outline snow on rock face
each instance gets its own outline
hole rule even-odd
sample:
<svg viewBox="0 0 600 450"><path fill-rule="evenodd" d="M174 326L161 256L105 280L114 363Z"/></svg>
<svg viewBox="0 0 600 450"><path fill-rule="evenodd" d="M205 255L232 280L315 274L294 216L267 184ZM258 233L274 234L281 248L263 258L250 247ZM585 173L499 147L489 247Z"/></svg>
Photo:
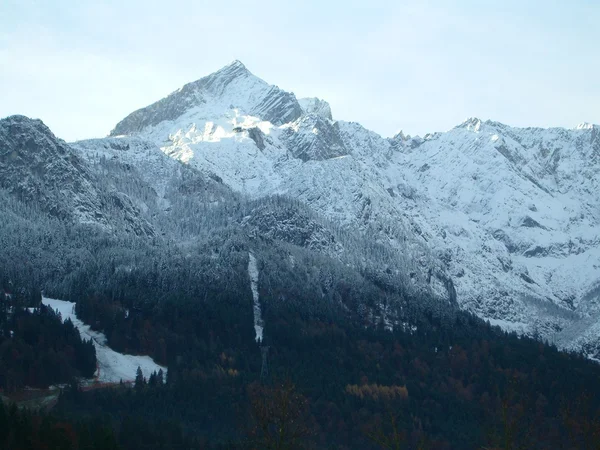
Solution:
<svg viewBox="0 0 600 450"><path fill-rule="evenodd" d="M325 119L329 120L333 120L331 109L329 103L325 101L315 97L313 98L303 98L298 100L304 114L315 114Z"/></svg>
<svg viewBox="0 0 600 450"><path fill-rule="evenodd" d="M57 137L39 120L35 120L22 116L11 116L0 121L0 188L7 190L29 204L34 204L40 209L61 220L69 223L92 224L110 231L116 224L139 235L152 235L154 231L148 222L139 217L139 212L131 203L128 197L112 191L103 189L97 178L73 148Z"/></svg>
<svg viewBox="0 0 600 450"><path fill-rule="evenodd" d="M575 130L587 130L594 129L596 126L592 124L585 122L578 124Z"/></svg>
<svg viewBox="0 0 600 450"><path fill-rule="evenodd" d="M257 262L255 256L251 253L249 253L248 273L250 278L252 294L253 296L253 303L254 325L256 338L255 338L258 343L262 343L263 337L264 321L263 321L259 297L258 285L259 273Z"/></svg>
<svg viewBox="0 0 600 450"><path fill-rule="evenodd" d="M572 307L576 306L587 286L596 281L600 276L592 261L600 262L598 252L600 212L598 149L591 145L589 133L575 132L559 129L516 129L492 122L479 123L477 127L457 128L424 143L414 150L409 148L394 155L392 162L407 169L404 173L411 185L415 186L435 203L431 208L421 208L422 212L428 215L428 222L443 226L437 219L442 211L447 221L445 239L468 240L472 245L466 257L477 256L480 260L477 265L507 286L517 287L524 296L529 292L542 298L548 298L561 306L571 307L569 297L574 296ZM464 261L459 261L460 268L465 269Z"/></svg>
<svg viewBox="0 0 600 450"><path fill-rule="evenodd" d="M147 107L134 112L119 123L111 133L112 136L135 133L167 121L174 121L193 109L199 118L216 118L232 110L242 111L244 115L257 116L276 125L280 125L297 119L303 112L294 95L269 84L250 73L241 62L235 61L229 65L214 73L197 81L188 84L161 100Z"/></svg>
<svg viewBox="0 0 600 450"><path fill-rule="evenodd" d="M54 216L67 220L79 220L83 222L99 222L107 226L106 220L99 213L102 207L102 197L93 184L93 177L82 162L64 142L55 137L49 129L39 120L34 120L21 116L12 116L0 121L0 187L7 189L29 202L38 202L40 206Z"/></svg>
<svg viewBox="0 0 600 450"><path fill-rule="evenodd" d="M304 211L296 208L274 207L263 205L253 209L251 214L244 218L242 224L254 235L258 235L264 238L279 240L316 251L333 257L343 251L341 244L337 242L332 232Z"/></svg>
<svg viewBox="0 0 600 450"><path fill-rule="evenodd" d="M90 168L108 184L115 184L120 192L130 192L130 199L152 224L157 213L171 215L173 204L185 198L192 198L206 204L217 204L222 201L231 199L234 193L221 182L218 176L212 173L205 174L164 154L156 144L133 137L124 137L96 139L76 142L71 145L88 164ZM127 184L123 186L124 179Z"/></svg>
<svg viewBox="0 0 600 450"><path fill-rule="evenodd" d="M149 377L152 372L157 372L161 369L166 376L167 369L155 363L149 356L137 355L127 355L116 352L107 346L105 334L91 330L90 326L78 319L74 311L75 303L56 299L43 298L42 303L56 311L60 312L63 321L70 319L78 330L82 338L87 340L91 339L95 346L98 365L98 370L96 374L97 379L102 382L135 381L137 368L140 367L145 377Z"/></svg>
<svg viewBox="0 0 600 450"><path fill-rule="evenodd" d="M314 113L308 113L282 130L281 139L292 156L305 162L311 160L324 160L338 157L346 155L348 152L340 135L339 125Z"/></svg>
<svg viewBox="0 0 600 450"><path fill-rule="evenodd" d="M200 92L201 100L173 102L185 106L176 115L169 113L173 106L157 103L144 113L145 125L121 130L154 142L168 155L207 173L217 174L230 188L255 198L279 193L297 198L339 225L360 230L376 241L402 249L410 263L400 269L410 274L415 284L426 286L441 297L455 298L461 306L509 329L537 332L568 347L577 337L575 332L563 337L560 330L572 330L584 318L596 314L594 287L600 278L600 134L597 126L584 125L572 130L560 129L514 128L495 122L471 118L450 131L411 138L401 133L387 140L355 123L332 120L328 106L313 98L279 109L275 119L274 109L262 110L255 107L256 91L262 99L269 86L238 66L228 67L195 83L203 89L184 87L181 91ZM169 118L159 123L150 119L150 112ZM239 86L250 86L242 93Z"/></svg>

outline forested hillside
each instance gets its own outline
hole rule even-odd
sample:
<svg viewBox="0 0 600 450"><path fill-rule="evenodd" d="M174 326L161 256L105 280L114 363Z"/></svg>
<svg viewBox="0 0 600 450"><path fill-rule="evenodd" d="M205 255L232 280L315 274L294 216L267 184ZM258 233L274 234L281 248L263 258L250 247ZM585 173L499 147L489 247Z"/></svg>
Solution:
<svg viewBox="0 0 600 450"><path fill-rule="evenodd" d="M70 382L77 377L92 377L96 369L96 356L94 346L91 341L83 340L71 321L62 322L58 314L47 307L41 304L41 295L39 289L15 285L0 273L0 389L6 393L13 393L26 387L45 388L51 385Z"/></svg>
<svg viewBox="0 0 600 450"><path fill-rule="evenodd" d="M260 348L239 323L247 320L226 308L205 314L195 314L193 306L180 305L179 318L172 316L172 332L181 340L182 354L170 362L166 385L148 379L131 388L65 394L53 412L68 420L109 416L123 448L175 448L181 438L197 442L195 448L268 448L278 421L289 420L290 432L284 439L291 448L387 448L376 441L394 440L394 427L404 448L450 449L511 448L544 449L560 448L579 449L597 441L600 373L597 364L580 356L561 353L554 347L493 328L472 316L459 314L452 319L424 313L411 328L390 332L383 327L358 327L354 319L312 314L309 309L291 305L269 310L265 317L269 348L267 375L263 372ZM147 324L158 324L161 316L144 315ZM123 431L133 426L139 431L134 436ZM216 319L227 317L228 323L221 323Z"/></svg>

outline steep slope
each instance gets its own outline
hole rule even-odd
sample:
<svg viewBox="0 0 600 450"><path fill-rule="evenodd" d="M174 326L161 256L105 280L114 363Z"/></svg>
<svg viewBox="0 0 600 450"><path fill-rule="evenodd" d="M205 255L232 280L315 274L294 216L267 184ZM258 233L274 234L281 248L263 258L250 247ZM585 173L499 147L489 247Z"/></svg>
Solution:
<svg viewBox="0 0 600 450"><path fill-rule="evenodd" d="M516 129L494 122L471 119L448 132L412 138L401 134L387 140L355 123L335 121L328 103L317 99L296 100L250 74L238 61L125 118L112 134L129 134L156 144L167 155L211 175L215 175L235 191L257 199L278 193L296 198L341 227L364 235L366 239L398 250L407 255L402 270L409 273L415 285L424 286L447 298L456 298L461 306L508 328L559 340L566 347L576 340L584 323L594 323L598 300L596 286L600 277L598 176L600 153L598 127L585 124L574 130L554 129ZM277 92L278 101L271 101L272 92ZM258 105L277 105L276 109Z"/></svg>
<svg viewBox="0 0 600 450"><path fill-rule="evenodd" d="M573 130L558 129L514 128L494 122L471 119L452 130L427 137L393 142L396 152L391 158L390 170L395 177L397 167L402 167L404 179L429 199L428 203L420 208L420 212L433 226L452 251L449 267L455 278L458 291L467 293L463 298L463 305L485 317L530 323L530 329L547 335L568 325L575 311L580 318L597 314L598 292L594 290L600 277L600 197L598 188L600 168L597 126L579 127ZM587 321L575 327L580 333ZM527 320L527 311L531 311L532 317ZM550 329L534 330L546 326Z"/></svg>
<svg viewBox="0 0 600 450"><path fill-rule="evenodd" d="M71 146L88 165L88 169L113 190L126 195L134 204L142 216L164 235L189 235L190 227L197 228L193 223L195 214L201 213L202 208L212 205L217 206L223 202L235 202L237 197L216 175L200 173L194 168L168 157L153 143L136 138L123 137L88 140L75 143Z"/></svg>
<svg viewBox="0 0 600 450"><path fill-rule="evenodd" d="M349 156L358 146L363 153L362 139L370 142L371 147L390 147L386 140L358 126L333 121L329 104L319 99L304 99L299 103L277 102L288 106L278 109L278 120L271 121L273 110L264 113L254 105L270 103L270 93L278 90L253 75L238 61L188 86L197 86L203 99L172 114L170 104L191 104L186 100L177 98L187 87L148 107L129 116L116 127L112 134L128 132L140 139L154 142L166 154L208 174L215 174L235 191L257 198L278 194L285 194L298 198L345 228L363 233L374 233L376 239L401 250L409 256L403 260L403 272L410 273L416 286L432 288L435 293L454 301L454 290L451 280L420 236L415 236L412 229L419 227L406 221L393 200L377 179L380 175L372 166L368 155L361 159ZM124 128L124 124L143 113L145 118L151 113L157 120L145 121L143 126Z"/></svg>
<svg viewBox="0 0 600 450"><path fill-rule="evenodd" d="M60 313L63 321L70 320L79 332L83 339L92 341L96 350L97 360L97 368L94 378L98 381L106 383L133 382L135 379L137 368L141 369L143 374L147 377L154 372L158 373L161 369L166 375L168 368L160 366L153 361L150 357L142 355L127 355L116 352L106 345L106 338L103 333L94 331L87 325L78 319L74 311L75 307L75 303L55 299L43 298L42 303L47 306Z"/></svg>
<svg viewBox="0 0 600 450"><path fill-rule="evenodd" d="M587 292L600 276L597 268L600 218L599 171L600 146L594 128L570 130L558 129L517 129L493 122L472 119L446 133L431 136L424 140L406 141L391 159L392 167L401 166L408 181L417 186L437 203L433 211L421 210L433 216L445 210L462 212L462 217L454 216L453 226L463 227L451 234L477 233L481 250L470 252L482 255L488 265L492 265L492 259L498 259L494 273L510 273L524 292L530 290L570 308L577 308ZM488 257L486 253L499 244L499 248Z"/></svg>
<svg viewBox="0 0 600 450"><path fill-rule="evenodd" d="M284 196L264 196L254 200L232 192L222 181L220 177L213 173L205 174L188 165L168 157L153 143L141 140L137 137L120 137L82 141L72 144L89 164L90 170L112 188L126 194L166 240L189 242L203 240L212 235L217 235L228 228L243 230L251 241L259 240L265 248L276 248L283 243L302 248L340 262L370 276L379 272L385 275L372 276L380 281L384 278L390 278L384 283L402 290L408 287L405 268L410 264L408 256L390 247L365 239L363 234L341 229L335 222L327 220L301 202L296 201ZM423 286L416 286L418 292Z"/></svg>
<svg viewBox="0 0 600 450"><path fill-rule="evenodd" d="M116 126L111 135L129 134L155 126L162 122L174 120L191 111L207 118L216 118L222 115L226 115L232 110L239 110L244 115L258 116L276 125L280 125L296 119L301 115L302 110L294 95L270 85L251 74L240 61L234 62L215 73L189 84L171 94L159 102L134 112Z"/></svg>
<svg viewBox="0 0 600 450"><path fill-rule="evenodd" d="M39 120L33 120L23 116L14 116L0 120L0 187L19 201L45 212L64 222L96 225L106 229L119 228L139 234L153 235L153 231L150 225L139 216L139 212L125 195L105 188L71 147L61 140L56 138L48 128Z"/></svg>
<svg viewBox="0 0 600 450"><path fill-rule="evenodd" d="M217 174L170 158L153 143L136 137L119 137L79 142L71 146L56 138L41 122L19 117L3 120L3 173L12 182L37 187L28 198L7 184L0 192L0 277L5 285L31 286L50 297L66 299L55 306L70 309L75 305L78 318L106 337L81 329L97 340L102 380L129 378L137 365L157 368L148 357L160 364L183 371L182 362L202 359L209 339L229 347L234 341L242 345L240 352L247 355L258 349L255 335L264 325L266 345L271 345L269 330L276 328L281 317L308 317L323 323L346 322L360 328L374 329L378 326L414 331L430 320L452 322L458 312L453 298L447 303L432 295L427 283L414 281L431 275L406 271L411 259L396 248L366 239L362 233L343 228L297 200L277 195L254 198L232 191ZM134 224L146 224L151 233L138 233L128 225L124 211L106 202L113 197L126 199ZM80 198L94 207L93 221L80 220ZM202 338L183 339L184 331ZM55 214L54 203L64 214ZM216 336L207 324L219 330ZM130 358L122 355L147 355Z"/></svg>

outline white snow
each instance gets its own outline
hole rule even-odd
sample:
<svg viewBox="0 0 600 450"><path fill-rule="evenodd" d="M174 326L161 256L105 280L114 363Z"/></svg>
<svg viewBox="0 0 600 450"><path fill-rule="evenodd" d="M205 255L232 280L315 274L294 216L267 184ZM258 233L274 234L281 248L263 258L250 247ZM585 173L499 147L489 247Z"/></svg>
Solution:
<svg viewBox="0 0 600 450"><path fill-rule="evenodd" d="M372 227L382 230L374 237L397 247L407 246L407 260L420 274L437 265L453 278L461 306L483 316L498 319L505 329L531 330L524 325L540 318L561 328L571 321L537 306L550 301L564 308L562 300L573 294L575 307L600 275L600 210L597 192L600 188L594 167L589 165L583 131L515 129L471 118L465 125L444 133L431 134L426 141L419 138L402 140L400 149L393 150L389 141L355 123L336 122L349 154L321 161L311 160L304 162L291 157L280 135L286 128L315 135L312 127L304 131L295 122L271 129L262 151L243 133L223 135L218 142L193 137L189 143L172 139L163 149L168 155L220 176L234 190L257 197L275 194L284 194L300 199L328 218L344 226L369 231ZM177 129L183 123L177 121L159 125L146 135L157 142L170 134L161 128ZM549 168L554 162L552 152L544 153L544 148L557 149L561 156L555 174ZM530 257L524 252L537 246L549 249L549 253ZM429 284L436 293L444 295L444 283ZM544 227L521 226L528 217ZM436 259L441 254L448 255L446 267L440 266ZM498 239L497 229L506 234L506 241ZM512 242L515 248L509 250L507 242Z"/></svg>
<svg viewBox="0 0 600 450"><path fill-rule="evenodd" d="M299 103L304 113L307 114L313 113L327 119L332 119L332 114L330 106L327 102L317 98L304 98L298 99L298 103Z"/></svg>
<svg viewBox="0 0 600 450"><path fill-rule="evenodd" d="M64 322L68 317L79 331L82 338L87 340L91 338L96 349L96 354L98 365L98 369L95 376L100 382L108 382L131 381L135 380L137 368L140 367L145 377L149 377L152 372L162 370L166 376L167 369L155 363L149 356L137 355L129 355L118 353L107 346L105 334L91 330L89 325L87 325L77 318L75 311L75 303L61 300L47 298L43 297L42 303L60 312Z"/></svg>
<svg viewBox="0 0 600 450"><path fill-rule="evenodd" d="M490 325L494 326L498 326L504 330L508 332L515 332L520 335L528 333L530 327L526 323L518 322L512 322L500 319L484 318L482 319L489 321Z"/></svg>
<svg viewBox="0 0 600 450"><path fill-rule="evenodd" d="M255 329L256 340L259 344L263 339L263 334L264 322L263 322L259 298L258 286L259 272L255 256L251 253L249 253L248 273L250 278L253 298L254 327Z"/></svg>
<svg viewBox="0 0 600 450"><path fill-rule="evenodd" d="M305 114L327 117L326 124L333 125L348 154L328 159L302 161L293 157L285 137L288 133L302 133L298 141L313 147L325 131L317 122L302 128L303 118L277 126L263 119L256 105L274 88L251 74L244 74L223 88L207 93L202 104L191 108L180 117L143 130L137 138L150 140L167 155L207 172L216 174L232 189L256 198L280 193L296 198L340 226L366 232L375 240L401 249L407 260L397 262L401 272L417 274L416 284L444 296L444 284L436 280L436 272L448 274L454 281L459 305L506 328L527 332L535 325L552 340L554 330L565 328L591 315L595 318L599 302L588 296L600 278L600 168L598 125L582 124L576 130L509 127L499 123L472 118L447 132L411 138L402 134L387 140L356 123L330 120L328 104L310 98L299 102ZM248 130L256 126L264 133L264 148L259 149ZM600 339L600 327L589 326L587 335ZM575 332L560 344L566 347L579 336ZM435 268L431 284L422 275ZM256 261L250 257L249 272Z"/></svg>
<svg viewBox="0 0 600 450"><path fill-rule="evenodd" d="M594 128L594 125L586 122L585 122L578 124L575 128L575 130L589 130Z"/></svg>

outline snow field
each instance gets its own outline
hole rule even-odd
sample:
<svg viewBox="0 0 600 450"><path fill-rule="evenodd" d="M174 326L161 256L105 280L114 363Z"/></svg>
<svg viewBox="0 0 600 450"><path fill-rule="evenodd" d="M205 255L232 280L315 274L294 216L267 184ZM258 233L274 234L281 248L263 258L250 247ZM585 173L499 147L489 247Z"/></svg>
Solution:
<svg viewBox="0 0 600 450"><path fill-rule="evenodd" d="M45 298L44 296L42 303L60 313L64 322L68 317L79 331L82 339L92 339L95 347L98 364L98 368L94 378L101 382L118 382L122 380L124 382L135 380L137 368L140 367L145 377L149 377L152 372L162 370L166 376L167 369L155 363L150 356L121 354L111 349L106 343L106 336L102 333L91 330L90 326L78 319L75 313L75 303L61 300Z"/></svg>
<svg viewBox="0 0 600 450"><path fill-rule="evenodd" d="M250 278L253 297L254 326L256 336L256 340L259 344L263 339L263 333L264 323L262 317L261 309L259 301L258 282L259 273L256 259L252 253L249 253L248 273Z"/></svg>

